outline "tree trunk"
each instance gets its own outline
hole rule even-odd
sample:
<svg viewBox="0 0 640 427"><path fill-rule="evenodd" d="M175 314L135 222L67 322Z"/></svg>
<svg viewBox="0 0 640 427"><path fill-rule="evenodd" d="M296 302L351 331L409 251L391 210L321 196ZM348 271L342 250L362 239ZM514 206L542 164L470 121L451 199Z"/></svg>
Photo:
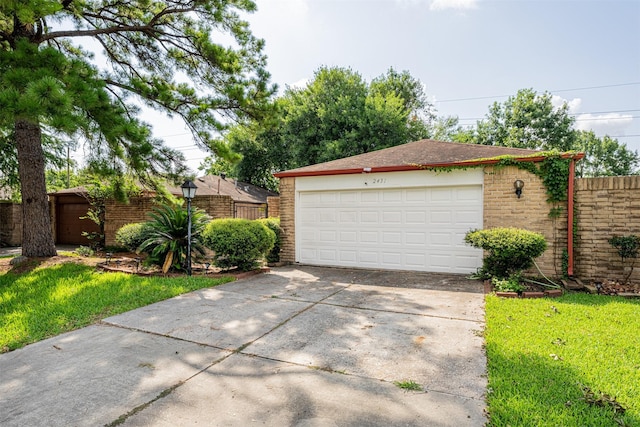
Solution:
<svg viewBox="0 0 640 427"><path fill-rule="evenodd" d="M41 131L39 125L25 120L15 120L15 135L18 159L18 165L22 197L23 228L22 237L22 255L29 257L48 257L57 255L52 231L48 199L46 189L44 159L44 153L42 147Z"/></svg>

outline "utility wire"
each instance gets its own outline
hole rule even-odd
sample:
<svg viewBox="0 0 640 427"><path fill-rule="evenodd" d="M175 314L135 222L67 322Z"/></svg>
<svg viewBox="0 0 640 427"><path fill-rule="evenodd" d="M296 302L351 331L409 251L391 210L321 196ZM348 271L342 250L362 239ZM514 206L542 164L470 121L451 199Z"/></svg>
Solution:
<svg viewBox="0 0 640 427"><path fill-rule="evenodd" d="M547 91L550 93L568 92L582 90L587 90L607 88L627 86L640 85L640 82L628 82L630 83L625 83L606 85L595 86L575 88L569 89L562 89ZM457 102L488 99L503 98L512 96L513 94L507 95L501 95L489 96L475 97L463 98L440 100L436 100L436 103Z"/></svg>

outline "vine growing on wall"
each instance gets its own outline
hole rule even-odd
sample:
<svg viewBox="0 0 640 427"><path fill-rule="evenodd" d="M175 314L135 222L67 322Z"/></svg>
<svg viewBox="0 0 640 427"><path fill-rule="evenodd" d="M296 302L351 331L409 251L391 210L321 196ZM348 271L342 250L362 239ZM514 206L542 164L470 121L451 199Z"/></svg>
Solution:
<svg viewBox="0 0 640 427"><path fill-rule="evenodd" d="M538 152L528 156L521 156L505 155L489 158L484 158L474 159L457 165L447 166L428 167L420 166L422 169L440 172L446 172L454 170L463 170L480 167L484 167L489 162L497 161L493 167L500 168L510 166L529 172L539 177L542 181L547 193L547 201L553 206L550 208L549 217L556 218L562 214L563 208L556 204L567 201L567 184L569 176L569 166L571 159L562 157L562 153L555 151ZM541 157L545 158L540 162L535 162L527 161L527 158L538 158Z"/></svg>

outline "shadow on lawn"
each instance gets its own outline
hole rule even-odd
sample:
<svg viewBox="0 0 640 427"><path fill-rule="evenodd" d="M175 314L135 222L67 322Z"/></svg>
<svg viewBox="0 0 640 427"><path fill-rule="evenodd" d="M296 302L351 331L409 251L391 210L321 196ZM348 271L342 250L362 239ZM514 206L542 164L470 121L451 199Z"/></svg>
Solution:
<svg viewBox="0 0 640 427"><path fill-rule="evenodd" d="M611 404L614 397L600 399L609 390L600 390L581 374L564 363L561 358L544 358L531 354L518 353L512 357L508 357L494 345L487 345L489 372L489 391L488 400L490 422L490 426L527 426L531 425L542 426L575 425L594 426L640 426L640 417L636 408L629 408L631 402L617 401L627 411L623 413ZM587 391L593 391L594 395L589 396L583 387L588 387Z"/></svg>

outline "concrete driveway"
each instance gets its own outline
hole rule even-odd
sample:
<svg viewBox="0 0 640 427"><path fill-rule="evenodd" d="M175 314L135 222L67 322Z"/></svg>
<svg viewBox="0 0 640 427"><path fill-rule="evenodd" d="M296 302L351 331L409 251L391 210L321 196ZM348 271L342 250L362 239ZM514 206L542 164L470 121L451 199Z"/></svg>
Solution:
<svg viewBox="0 0 640 427"><path fill-rule="evenodd" d="M485 422L486 363L481 335L484 325L482 284L452 275L356 270L298 266L273 269L270 273L195 292L106 319L101 323L0 355L0 426L83 426L106 425L145 426L482 426ZM406 391L393 384L398 381L415 381L423 391Z"/></svg>

